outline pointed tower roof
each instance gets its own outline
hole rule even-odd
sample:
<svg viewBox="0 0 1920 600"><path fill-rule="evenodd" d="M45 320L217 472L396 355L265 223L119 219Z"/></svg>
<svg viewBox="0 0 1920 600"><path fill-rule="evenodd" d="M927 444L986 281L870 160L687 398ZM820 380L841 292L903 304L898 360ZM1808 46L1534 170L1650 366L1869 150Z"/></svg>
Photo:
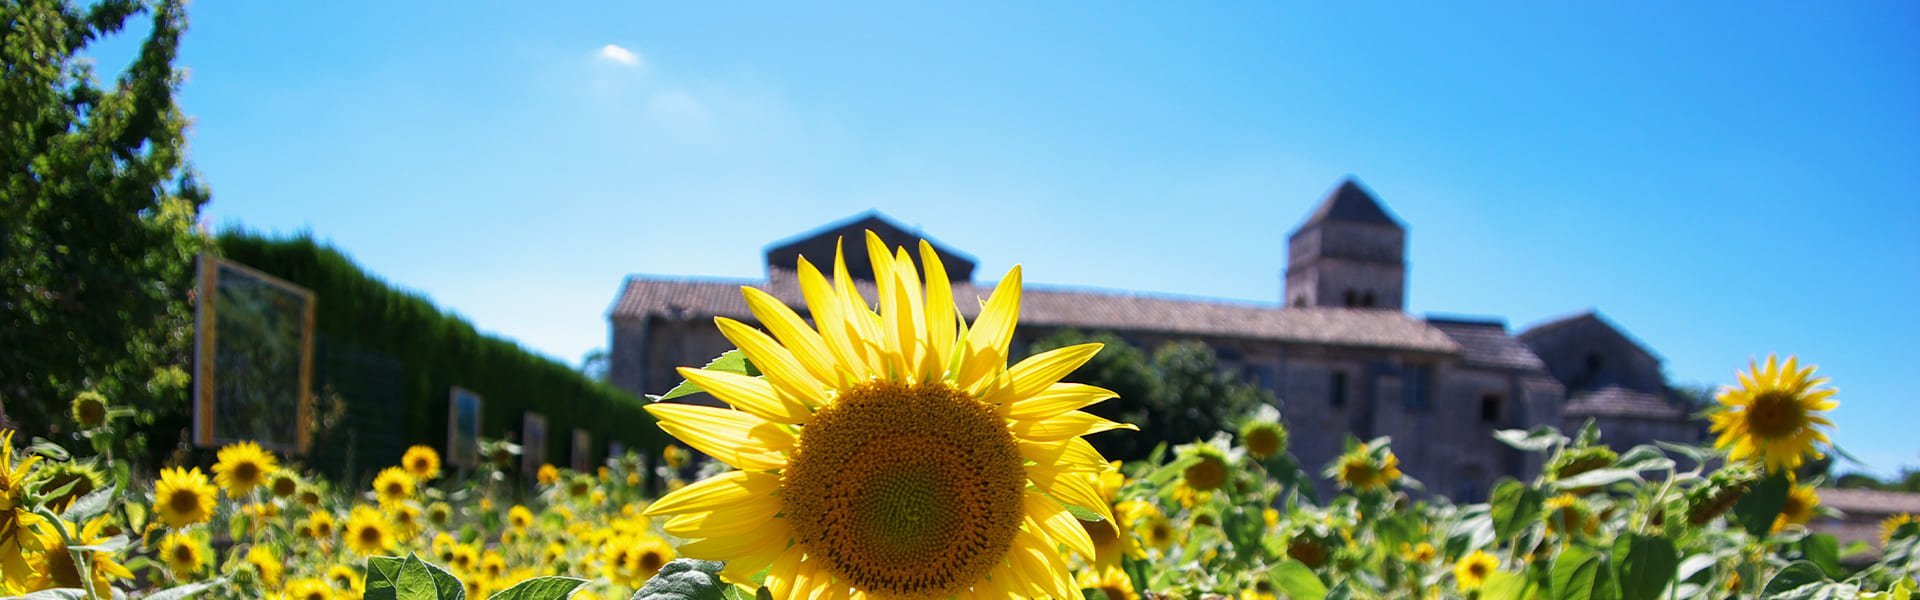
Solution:
<svg viewBox="0 0 1920 600"><path fill-rule="evenodd" d="M1399 229L1405 229L1379 202L1376 198L1352 177L1347 177L1337 188L1330 192L1302 226L1301 228L1330 221L1384 225Z"/></svg>

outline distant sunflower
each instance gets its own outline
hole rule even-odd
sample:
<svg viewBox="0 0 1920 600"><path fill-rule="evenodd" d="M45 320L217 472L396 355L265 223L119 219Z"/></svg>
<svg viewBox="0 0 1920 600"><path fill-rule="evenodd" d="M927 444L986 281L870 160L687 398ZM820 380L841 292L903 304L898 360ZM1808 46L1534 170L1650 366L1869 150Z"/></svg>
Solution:
<svg viewBox="0 0 1920 600"><path fill-rule="evenodd" d="M1110 600L1135 600L1140 597L1135 590L1129 577L1119 567L1106 567L1086 571L1078 578L1078 585L1083 589L1091 589L1100 591Z"/></svg>
<svg viewBox="0 0 1920 600"><path fill-rule="evenodd" d="M747 306L772 335L731 319L716 318L719 329L765 377L687 368L680 373L732 409L666 402L647 405L665 431L693 449L738 469L671 492L648 507L646 515L666 517L665 531L692 540L679 548L686 557L728 561L724 573L738 581L767 567L766 584L776 596L986 597L1079 595L1058 545L1092 556L1092 542L1061 502L1092 508L1107 520L1113 516L1087 474L1107 469L1107 462L1080 435L1129 427L1077 410L1114 395L1106 389L1058 381L1091 358L1101 346L1091 343L1041 353L1009 368L1006 363L1018 314L1021 278L1018 266L1000 282L969 328L958 308L941 261L929 243L919 244L919 266L906 248L890 249L869 231L867 245L879 310L873 311L841 256L836 256L832 283L802 256L797 280L812 314L813 327L772 294L743 287Z"/></svg>
<svg viewBox="0 0 1920 600"><path fill-rule="evenodd" d="M343 534L344 543L349 549L362 556L367 556L387 552L395 545L395 538L389 526L378 511L368 506L357 506L350 512Z"/></svg>
<svg viewBox="0 0 1920 600"><path fill-rule="evenodd" d="M431 447L423 445L414 445L407 450L403 456L402 463L407 472L420 481L428 481L438 478L441 474L441 460L439 454Z"/></svg>
<svg viewBox="0 0 1920 600"><path fill-rule="evenodd" d="M1777 532L1790 526L1805 525L1812 519L1820 502L1817 492L1813 486L1807 485L1795 485L1791 488L1771 529Z"/></svg>
<svg viewBox="0 0 1920 600"><path fill-rule="evenodd" d="M543 464L536 470L536 481L542 485L554 485L558 480L560 475L558 468L551 464Z"/></svg>
<svg viewBox="0 0 1920 600"><path fill-rule="evenodd" d="M415 492L415 478L405 470L399 467L388 467L380 472L375 478L373 488L380 503L384 505L390 505L404 502L412 498Z"/></svg>
<svg viewBox="0 0 1920 600"><path fill-rule="evenodd" d="M1476 550L1458 561L1453 569L1458 587L1464 591L1478 590L1483 586L1491 575L1497 571L1499 564L1497 559L1491 555L1481 550Z"/></svg>
<svg viewBox="0 0 1920 600"><path fill-rule="evenodd" d="M1243 425L1239 432L1241 441L1247 450L1247 454L1258 461L1285 452L1288 441L1288 432L1282 424L1274 420L1254 419Z"/></svg>
<svg viewBox="0 0 1920 600"><path fill-rule="evenodd" d="M1920 519L1912 514L1902 513L1887 518L1881 522L1881 539L1883 546L1891 541L1900 534L1903 527L1916 523L1920 523Z"/></svg>
<svg viewBox="0 0 1920 600"><path fill-rule="evenodd" d="M646 536L628 555L628 566L639 581L645 581L653 577L659 570L664 565L676 557L672 547L656 537Z"/></svg>
<svg viewBox="0 0 1920 600"><path fill-rule="evenodd" d="M1193 446L1192 455L1199 459L1184 469L1182 474L1183 480L1192 490L1199 492L1208 492L1220 488L1227 480L1229 474L1227 457L1211 444L1201 443Z"/></svg>
<svg viewBox="0 0 1920 600"><path fill-rule="evenodd" d="M1397 456L1388 448L1373 449L1367 443L1358 444L1338 458L1332 474L1343 486L1363 491L1375 489L1383 489L1402 477Z"/></svg>
<svg viewBox="0 0 1920 600"><path fill-rule="evenodd" d="M1837 401L1831 399L1836 390L1825 387L1827 379L1813 377L1815 366L1800 367L1795 357L1789 357L1783 365L1771 354L1763 367L1751 362L1748 371L1739 373L1740 387L1724 387L1716 398L1721 407L1710 415L1711 430L1719 435L1714 447L1730 450L1729 458L1734 461L1749 460L1764 463L1769 472L1796 469L1806 456L1823 457L1815 444L1831 441L1817 426L1833 427L1833 423L1822 414L1837 407Z"/></svg>
<svg viewBox="0 0 1920 600"><path fill-rule="evenodd" d="M336 521L331 513L324 511L314 511L309 514L307 522L307 533L316 541L328 541L334 536Z"/></svg>
<svg viewBox="0 0 1920 600"><path fill-rule="evenodd" d="M518 531L523 531L533 523L534 516L530 510L522 505L515 505L508 510L508 523L511 528Z"/></svg>
<svg viewBox="0 0 1920 600"><path fill-rule="evenodd" d="M285 597L289 600L331 600L336 596L326 582L319 579L307 578L293 579L287 583Z"/></svg>
<svg viewBox="0 0 1920 600"><path fill-rule="evenodd" d="M162 537L158 545L158 557L167 567L168 571L176 580L191 581L200 570L207 564L209 551L196 539L188 534L180 532L171 532Z"/></svg>
<svg viewBox="0 0 1920 600"><path fill-rule="evenodd" d="M1115 519L1096 522L1078 521L1093 543L1095 554L1091 559L1096 568L1118 567L1124 557L1145 558L1131 531L1123 530L1119 524L1132 522L1132 516L1125 506L1114 506L1113 511ZM1116 502L1119 489L1125 485L1126 477L1117 468L1095 475L1098 489L1105 502L1111 506Z"/></svg>
<svg viewBox="0 0 1920 600"><path fill-rule="evenodd" d="M399 541L404 543L419 535L424 528L422 510L416 503L405 502L385 507L390 518Z"/></svg>
<svg viewBox="0 0 1920 600"><path fill-rule="evenodd" d="M297 474L288 469L280 469L269 477L267 486L272 495L278 498L290 498L298 492L302 484Z"/></svg>
<svg viewBox="0 0 1920 600"><path fill-rule="evenodd" d="M218 461L212 468L215 483L224 490L229 498L238 498L248 494L263 483L278 468L276 458L254 442L248 441L225 446L218 453Z"/></svg>
<svg viewBox="0 0 1920 600"><path fill-rule="evenodd" d="M155 506L163 521L174 528L210 521L215 508L217 489L198 468L184 469L176 467L162 470L155 492Z"/></svg>
<svg viewBox="0 0 1920 600"><path fill-rule="evenodd" d="M255 544L249 548L245 556L246 562L253 566L264 584L269 587L275 587L279 586L284 565L269 547L263 545Z"/></svg>
<svg viewBox="0 0 1920 600"><path fill-rule="evenodd" d="M327 570L326 579L333 587L342 592L355 592L359 590L362 581L359 574L353 567L345 565L334 565Z"/></svg>

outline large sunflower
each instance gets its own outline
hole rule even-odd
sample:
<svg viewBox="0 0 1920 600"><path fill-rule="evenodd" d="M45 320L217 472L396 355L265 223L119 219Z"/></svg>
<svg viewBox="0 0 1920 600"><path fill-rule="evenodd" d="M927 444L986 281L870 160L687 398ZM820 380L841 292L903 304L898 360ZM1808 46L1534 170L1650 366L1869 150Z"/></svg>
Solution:
<svg viewBox="0 0 1920 600"><path fill-rule="evenodd" d="M1771 354L1764 367L1750 363L1750 370L1738 374L1741 386L1723 388L1716 397L1721 407L1710 415L1712 431L1718 434L1715 448L1731 448L1729 459L1736 461L1750 459L1764 463L1768 471L1789 470L1799 467L1805 455L1824 456L1815 447L1815 443L1831 441L1816 425L1832 427L1833 423L1820 413L1837 408L1837 401L1830 399L1837 391L1824 387L1828 379L1813 377L1815 366L1800 367L1795 357L1789 357L1783 365Z"/></svg>
<svg viewBox="0 0 1920 600"><path fill-rule="evenodd" d="M728 561L726 575L737 580L766 569L766 582L776 597L847 596L1002 598L1015 595L1073 597L1079 594L1059 546L1093 557L1092 542L1063 504L1086 507L1111 520L1111 510L1087 474L1104 470L1108 464L1080 435L1128 427L1077 410L1114 395L1098 387L1058 382L1098 352L1100 344L1084 344L1042 353L1009 368L1006 362L1019 308L1021 276L1017 266L1000 282L971 326L960 315L944 268L929 243L918 244L924 280L906 248L889 249L869 231L867 245L880 308L873 311L848 272L844 255L836 256L833 282L802 257L797 276L816 329L768 292L743 287L747 306L771 335L731 319L715 319L721 331L765 377L681 368L684 377L731 405L731 409L672 403L648 405L665 431L697 450L738 469L671 492L646 509L647 516L666 516L665 531L692 540L679 548L686 557Z"/></svg>
<svg viewBox="0 0 1920 600"><path fill-rule="evenodd" d="M34 513L25 498L25 488L29 474L39 460L39 456L27 456L14 463L12 440L16 430L0 430L0 593L24 592L25 580L28 574L27 553L43 550L50 532L41 532L35 527L45 520Z"/></svg>

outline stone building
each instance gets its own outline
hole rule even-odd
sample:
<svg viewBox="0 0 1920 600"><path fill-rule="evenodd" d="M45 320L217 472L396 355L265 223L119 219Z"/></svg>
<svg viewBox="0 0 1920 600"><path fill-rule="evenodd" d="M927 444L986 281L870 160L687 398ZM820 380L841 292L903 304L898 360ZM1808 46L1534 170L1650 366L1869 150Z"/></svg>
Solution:
<svg viewBox="0 0 1920 600"><path fill-rule="evenodd" d="M1600 422L1608 442L1621 448L1652 439L1693 442L1700 432L1665 385L1658 356L1591 311L1512 333L1503 321L1414 316L1406 313L1406 228L1361 185L1348 179L1327 196L1289 238L1283 302L1268 303L1197 299L1164 295L1026 285L1014 350L1059 330L1110 331L1145 349L1175 340L1201 340L1216 350L1224 366L1273 391L1293 435L1291 450L1311 470L1337 456L1346 437L1391 436L1403 470L1435 491L1460 499L1481 499L1500 475L1526 476L1540 469L1537 457L1512 450L1492 439L1493 430L1548 424L1573 429L1592 417ZM629 276L611 308L610 374L616 385L636 393L660 394L680 381L674 367L701 364L731 347L711 323L716 315L754 322L738 287L759 286L806 314L793 269L800 255L817 265L831 264L835 239L857 242L870 229L890 245L911 245L923 237L873 213L769 247L766 280ZM937 244L963 312L971 319L993 286L972 281L974 262L964 254ZM864 260L854 260L852 275L865 278Z"/></svg>

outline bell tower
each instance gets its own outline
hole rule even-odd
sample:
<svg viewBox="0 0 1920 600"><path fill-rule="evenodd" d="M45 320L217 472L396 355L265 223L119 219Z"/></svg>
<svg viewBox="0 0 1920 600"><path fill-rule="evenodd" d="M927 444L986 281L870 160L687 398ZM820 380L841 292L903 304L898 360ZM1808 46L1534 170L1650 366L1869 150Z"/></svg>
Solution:
<svg viewBox="0 0 1920 600"><path fill-rule="evenodd" d="M1406 229L1373 196L1350 176L1325 197L1308 219L1290 234L1283 300L1288 307L1335 307L1404 310L1406 273L1405 254Z"/></svg>

